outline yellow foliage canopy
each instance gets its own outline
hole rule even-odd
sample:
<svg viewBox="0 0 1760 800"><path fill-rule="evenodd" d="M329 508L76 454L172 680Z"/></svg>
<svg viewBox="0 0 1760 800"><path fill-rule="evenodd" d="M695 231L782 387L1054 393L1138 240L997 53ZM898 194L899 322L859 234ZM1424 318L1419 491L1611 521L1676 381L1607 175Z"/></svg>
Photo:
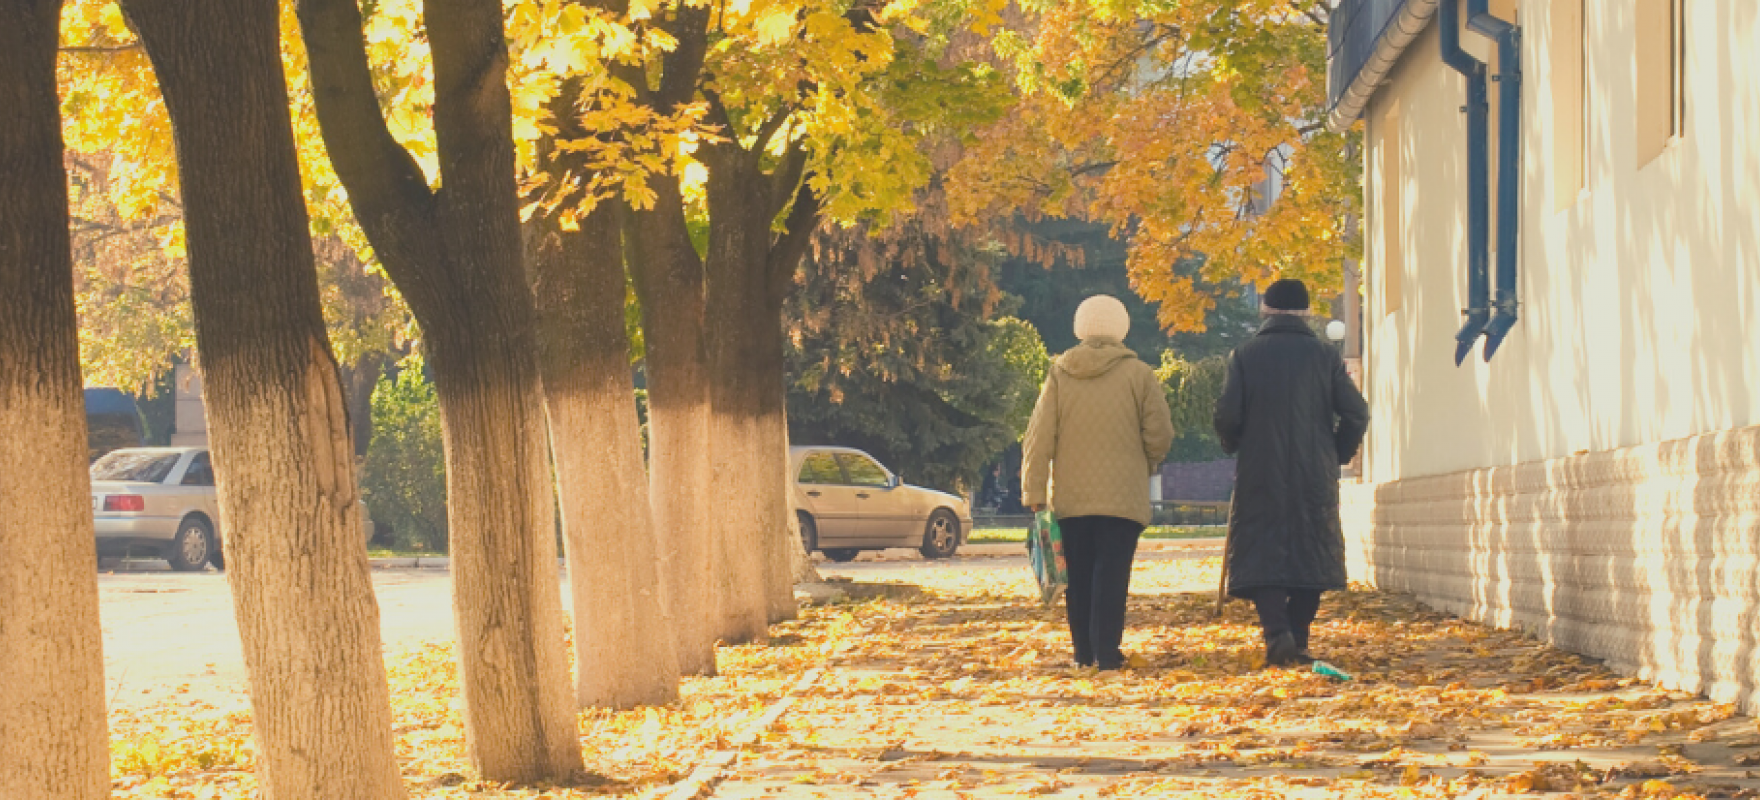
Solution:
<svg viewBox="0 0 1760 800"><path fill-rule="evenodd" d="M1011 212L1102 221L1130 240L1129 270L1135 291L1160 306L1160 323L1170 331L1201 330L1216 293L1240 282L1263 284L1281 276L1304 278L1321 298L1339 291L1340 261L1347 252L1345 221L1358 202L1349 137L1327 133L1318 124L1324 104L1324 3L1211 0L1175 3L1072 0L1028 2L1025 20L991 38L998 54L1009 61L1020 96L1016 110L984 131L950 179L953 212L964 223ZM1176 264L1196 258L1203 263L1196 276L1174 270Z"/></svg>

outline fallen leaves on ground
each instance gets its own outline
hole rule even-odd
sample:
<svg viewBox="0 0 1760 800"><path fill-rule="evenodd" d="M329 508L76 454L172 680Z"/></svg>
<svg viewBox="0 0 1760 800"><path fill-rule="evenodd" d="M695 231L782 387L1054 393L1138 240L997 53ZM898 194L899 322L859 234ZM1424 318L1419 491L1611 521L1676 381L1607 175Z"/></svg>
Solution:
<svg viewBox="0 0 1760 800"><path fill-rule="evenodd" d="M868 600L805 609L800 620L776 626L768 643L721 648L719 677L687 679L681 701L664 708L583 712L579 718L589 774L569 786L503 787L476 781L468 768L451 646L431 646L388 658L399 753L412 798L631 796L665 788L737 738L812 667L826 669L771 729L747 745L715 797L1290 797L1415 798L1530 796L1697 798L1757 796L1743 766L1760 762L1760 731L1730 706L1656 689L1513 632L1492 630L1424 609L1406 599L1361 590L1327 596L1314 636L1315 653L1356 677L1342 684L1303 670L1265 670L1250 605L1231 602L1219 619L1213 612L1214 559L1178 558L1138 563L1125 645L1134 669L1105 674L1071 665L1062 611L1037 606L1027 572L979 559L909 569L914 591L867 591ZM112 713L114 787L119 798L243 798L255 793L249 714L190 704Z"/></svg>

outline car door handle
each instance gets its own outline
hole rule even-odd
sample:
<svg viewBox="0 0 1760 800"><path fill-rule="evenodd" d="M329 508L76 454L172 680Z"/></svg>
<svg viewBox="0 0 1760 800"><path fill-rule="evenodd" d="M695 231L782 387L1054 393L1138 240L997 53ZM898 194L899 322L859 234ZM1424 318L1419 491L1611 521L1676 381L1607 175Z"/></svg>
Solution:
<svg viewBox="0 0 1760 800"><path fill-rule="evenodd" d="M818 497L822 495L822 492L815 490L813 491L808 491L806 494L810 497Z"/></svg>
<svg viewBox="0 0 1760 800"><path fill-rule="evenodd" d="M858 492L856 495L857 498L864 499L868 499L870 496L870 494L863 492Z"/></svg>

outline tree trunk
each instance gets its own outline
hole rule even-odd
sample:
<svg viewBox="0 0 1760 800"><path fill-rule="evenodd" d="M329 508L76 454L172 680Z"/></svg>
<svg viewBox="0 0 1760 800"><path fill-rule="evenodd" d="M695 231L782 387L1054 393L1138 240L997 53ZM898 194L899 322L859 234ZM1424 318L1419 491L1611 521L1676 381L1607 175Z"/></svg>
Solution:
<svg viewBox="0 0 1760 800"><path fill-rule="evenodd" d="M560 496L575 619L576 699L581 706L620 709L641 705L662 705L678 699L679 672L672 637L653 633L671 629L643 457L624 317L626 286L616 209L606 203L582 220L579 231L563 232L550 217L537 217L527 224L533 292L538 318L539 354Z"/></svg>
<svg viewBox="0 0 1760 800"><path fill-rule="evenodd" d="M0 328L0 509L0 643L0 797L104 798L110 788L103 673L85 423L69 239L67 191L55 72L61 0L22 0L0 6L0 164Z"/></svg>
<svg viewBox="0 0 1760 800"><path fill-rule="evenodd" d="M678 662L682 673L708 675L715 673L715 645L719 632L719 597L711 588L715 520L708 518L709 377L704 325L703 265L690 240L677 178L656 175L649 181L660 197L655 208L628 213L626 239L634 282L640 299L646 356L649 424L649 471L656 536L661 545ZM715 501L727 499L717 490Z"/></svg>
<svg viewBox="0 0 1760 800"><path fill-rule="evenodd" d="M770 586L769 607L773 622L799 615L792 588L796 583L821 581L803 544L792 501L794 481L788 451L790 446L786 413L787 373L781 312L789 293L793 291L796 272L821 222L821 204L803 174L798 184L782 183L778 186L793 186L794 199L786 217L784 230L770 245L766 278L766 314L754 319L752 337L765 341L755 372L762 376L760 406L767 451L777 460L765 471L780 476L775 486L785 513L787 526L771 535L767 571L781 581ZM793 154L804 173L804 156L798 151Z"/></svg>
<svg viewBox="0 0 1760 800"><path fill-rule="evenodd" d="M352 450L357 462L365 458L370 444L373 427L371 398L381 377L385 374L388 357L385 353L372 352L363 355L355 366L342 368L345 401L349 414Z"/></svg>
<svg viewBox="0 0 1760 800"><path fill-rule="evenodd" d="M327 341L280 57L277 4L271 0L125 0L125 11L148 51L172 120L184 203L197 340L202 362L228 574L249 673L262 794L270 798L399 798L405 796L394 748L377 608L365 551L352 449L338 371Z"/></svg>
<svg viewBox="0 0 1760 800"><path fill-rule="evenodd" d="M785 376L781 309L797 265L820 218L818 201L804 183L805 152L792 147L774 173L764 173L758 151L749 151L730 141L704 150L709 167L710 255L707 268L717 433L713 452L717 490L742 500L725 535L734 545L728 561L742 570L739 580L750 589L735 596L741 604L728 618L735 626L756 615L767 622L791 618L797 613L792 588L804 557L792 503L793 476L789 474ZM785 208L789 211L782 234L774 234L772 223ZM753 561L735 562L734 555L751 552Z"/></svg>
<svg viewBox="0 0 1760 800"><path fill-rule="evenodd" d="M724 592L722 636L736 642L762 636L772 615L770 587L787 579L776 565L791 514L786 471L777 461L786 455L786 431L766 418L772 378L780 394L782 374L765 369L781 359L780 306L772 303L768 273L774 205L767 193L767 177L759 170L756 156L728 143L707 154L710 170L707 199L710 213L709 253L706 265L713 412L710 455L713 483L719 494L717 525L722 552L718 587Z"/></svg>
<svg viewBox="0 0 1760 800"><path fill-rule="evenodd" d="M798 520L793 510L792 492L794 476L790 473L789 445L786 415L786 367L781 319L782 301L774 303L776 313L767 317L774 323L769 329L772 335L763 360L757 363L755 371L762 380L766 395L759 397L758 437L761 459L753 469L768 477L767 484L775 495L767 500L768 506L781 514L779 523L764 531L765 604L768 621L772 623L797 618L799 611L792 591L802 567L817 576L803 547Z"/></svg>
<svg viewBox="0 0 1760 800"><path fill-rule="evenodd" d="M583 769L578 728L568 686L550 474L534 333L534 311L522 261L502 9L496 0L426 0L423 17L434 63L436 128L442 188L434 191L412 157L391 136L379 107L366 54L360 9L353 0L301 0L297 10L309 57L316 108L327 149L358 219L387 271L421 326L441 408L447 464L448 510L467 735L474 764L487 780L524 782L565 778Z"/></svg>

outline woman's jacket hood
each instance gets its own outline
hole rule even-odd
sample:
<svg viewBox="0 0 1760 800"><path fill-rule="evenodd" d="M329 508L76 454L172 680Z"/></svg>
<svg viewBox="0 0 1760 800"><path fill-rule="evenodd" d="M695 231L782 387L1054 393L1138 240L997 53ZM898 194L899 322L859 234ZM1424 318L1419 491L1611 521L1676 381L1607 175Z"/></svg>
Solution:
<svg viewBox="0 0 1760 800"><path fill-rule="evenodd" d="M1117 342L1103 340L1086 342L1070 349L1056 359L1055 366L1071 377L1079 379L1090 379L1104 375L1122 362L1139 358L1133 351Z"/></svg>

